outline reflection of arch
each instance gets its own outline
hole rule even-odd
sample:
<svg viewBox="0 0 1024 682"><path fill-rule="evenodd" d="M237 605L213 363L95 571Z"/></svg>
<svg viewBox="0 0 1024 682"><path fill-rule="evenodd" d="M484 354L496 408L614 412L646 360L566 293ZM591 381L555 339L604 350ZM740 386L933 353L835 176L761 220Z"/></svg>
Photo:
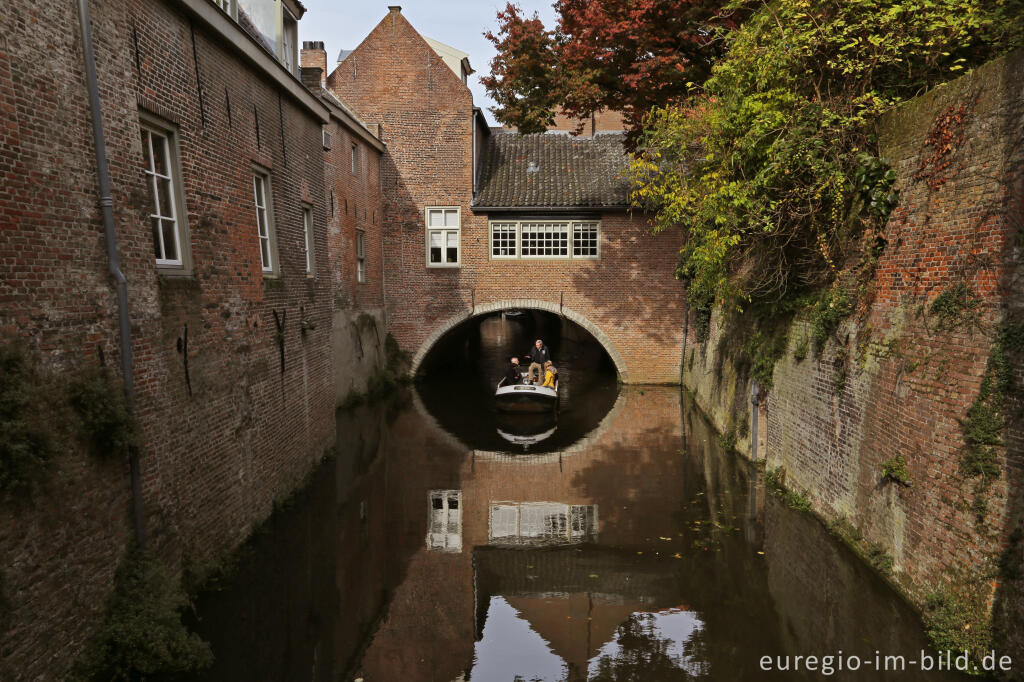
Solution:
<svg viewBox="0 0 1024 682"><path fill-rule="evenodd" d="M557 303L553 303L537 299L507 299L479 305L470 310L459 313L440 324L421 345L413 357L410 372L415 373L431 348L448 332L467 320L483 315L508 309L529 309L547 311L566 318L588 331L603 347L612 360L623 382L627 382L627 373L624 361L612 341L597 325L578 313Z"/></svg>

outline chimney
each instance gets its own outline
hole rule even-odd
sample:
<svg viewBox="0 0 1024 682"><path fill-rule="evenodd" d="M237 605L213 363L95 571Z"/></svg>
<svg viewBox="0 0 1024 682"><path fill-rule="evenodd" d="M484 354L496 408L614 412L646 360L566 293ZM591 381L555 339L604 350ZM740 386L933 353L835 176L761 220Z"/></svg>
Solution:
<svg viewBox="0 0 1024 682"><path fill-rule="evenodd" d="M392 13L401 13L401 6L394 5L396 6L388 6L389 12Z"/></svg>
<svg viewBox="0 0 1024 682"><path fill-rule="evenodd" d="M301 80L304 86L312 91L319 91L323 85L322 76L323 70L317 66L303 66L300 68L301 76Z"/></svg>
<svg viewBox="0 0 1024 682"><path fill-rule="evenodd" d="M326 82L327 62L327 57L324 41L303 41L300 57L303 84L312 89L325 86ZM308 78L306 73L307 67L318 70L316 81L312 80L313 76L312 71Z"/></svg>

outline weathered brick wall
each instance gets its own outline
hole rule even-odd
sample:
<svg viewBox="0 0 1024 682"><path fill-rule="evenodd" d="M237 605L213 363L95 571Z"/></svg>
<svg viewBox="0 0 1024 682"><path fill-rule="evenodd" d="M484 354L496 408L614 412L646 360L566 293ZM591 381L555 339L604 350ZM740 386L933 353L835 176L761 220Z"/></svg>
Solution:
<svg viewBox="0 0 1024 682"><path fill-rule="evenodd" d="M329 271L321 119L231 49L225 40L178 5L155 0L91 4L121 262L129 283L138 416L144 433L141 451L143 491L152 543L172 562L186 556L200 566L209 565L235 546L270 512L274 501L292 490L332 441L334 399L328 351L332 291L327 277L306 278L301 206L312 206L318 272ZM0 331L24 345L47 368L56 373L78 364L95 364L100 346L109 366L118 367L117 309L104 251L77 14L74 3L40 4L13 0L0 17L0 125L0 222L4 227L0 245ZM3 638L0 677L61 679L95 628L117 563L130 539L130 499L126 468L118 462L103 464L75 450L62 455L32 505L0 509L0 553L6 597L12 609ZM142 166L139 111L146 110L174 127L178 136L194 274L184 278L160 277L155 266ZM262 276L254 215L252 173L254 162L270 171L281 275L273 281ZM284 367L282 371L273 311L283 318ZM187 325L188 377L183 353ZM302 332L303 319L316 327Z"/></svg>
<svg viewBox="0 0 1024 682"><path fill-rule="evenodd" d="M809 336L808 320L798 319L789 330L787 354L777 363L766 409L768 467L785 466L790 487L807 490L816 510L827 517L844 516L893 556L899 580L916 599L939 583L988 574L1021 515L1021 449L1019 416L1012 419L1005 456L998 460L1000 475L985 495L984 528L977 523L975 480L964 476L958 464L964 445L961 422L976 399L1001 321L1021 322L1020 245L1024 110L1018 85L1024 80L1024 54L1018 52L910 102L886 118L880 126L881 151L899 173L900 203L885 229L886 244L868 291L866 315L846 322L822 353L797 362L793 349ZM750 423L749 383L718 350L721 333L716 315L707 344L697 344L692 332L688 342L695 354L684 378L722 431ZM980 297L976 321L944 328L929 308L938 295L961 283ZM905 456L913 485L906 488L882 480L881 463L897 455ZM1021 386L1020 349L1011 354ZM846 381L837 389L836 375L845 365ZM739 449L750 453L749 438L739 438Z"/></svg>
<svg viewBox="0 0 1024 682"><path fill-rule="evenodd" d="M580 317L603 334L620 358L620 373L629 382L678 382L682 331L682 292L673 275L679 244L677 234L648 235L644 219L617 213L602 214L601 260L508 262L490 261L488 215L472 213L473 118L471 93L430 48L399 11L390 13L327 79L327 87L369 124L381 123L387 149L383 161L385 298L389 328L404 349L420 357L436 338L436 332L490 304L501 301L534 300ZM461 208L461 268L426 268L424 209L428 206L457 206Z"/></svg>

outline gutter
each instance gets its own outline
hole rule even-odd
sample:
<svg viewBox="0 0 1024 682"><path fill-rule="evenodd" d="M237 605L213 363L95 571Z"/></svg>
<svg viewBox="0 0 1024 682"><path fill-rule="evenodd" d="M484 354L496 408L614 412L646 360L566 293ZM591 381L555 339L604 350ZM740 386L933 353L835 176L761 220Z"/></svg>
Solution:
<svg viewBox="0 0 1024 682"><path fill-rule="evenodd" d="M120 268L113 215L113 206L103 127L101 106L99 98L94 52L91 34L88 0L78 0L78 5L82 36L83 54L92 124L100 197L99 201L104 229L109 271L115 280L117 289L121 360L124 390L129 412L135 414L133 361L131 347L131 328L127 292L127 279ZM130 446L128 454L129 458L135 539L140 549L145 548L146 536L138 451Z"/></svg>
<svg viewBox="0 0 1024 682"><path fill-rule="evenodd" d="M625 211L629 209L629 205L625 204L621 205L593 206L481 206L471 205L470 209L476 212L530 212L534 213L547 211L572 212L598 212Z"/></svg>

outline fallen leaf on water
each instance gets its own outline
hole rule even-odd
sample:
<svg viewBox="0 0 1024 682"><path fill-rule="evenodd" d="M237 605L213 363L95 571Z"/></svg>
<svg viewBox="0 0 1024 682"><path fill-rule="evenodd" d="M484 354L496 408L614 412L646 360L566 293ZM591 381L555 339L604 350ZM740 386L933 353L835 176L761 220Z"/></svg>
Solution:
<svg viewBox="0 0 1024 682"><path fill-rule="evenodd" d="M763 551L758 551L757 553L760 555L764 555L766 553Z"/></svg>
<svg viewBox="0 0 1024 682"><path fill-rule="evenodd" d="M598 576L597 574L589 574L589 578L595 579L599 577Z"/></svg>
<svg viewBox="0 0 1024 682"><path fill-rule="evenodd" d="M659 539L665 541L671 541L672 538L669 537L659 536Z"/></svg>
<svg viewBox="0 0 1024 682"><path fill-rule="evenodd" d="M681 559L682 557L683 556L679 553L675 553L673 556L675 557L673 558Z"/></svg>

